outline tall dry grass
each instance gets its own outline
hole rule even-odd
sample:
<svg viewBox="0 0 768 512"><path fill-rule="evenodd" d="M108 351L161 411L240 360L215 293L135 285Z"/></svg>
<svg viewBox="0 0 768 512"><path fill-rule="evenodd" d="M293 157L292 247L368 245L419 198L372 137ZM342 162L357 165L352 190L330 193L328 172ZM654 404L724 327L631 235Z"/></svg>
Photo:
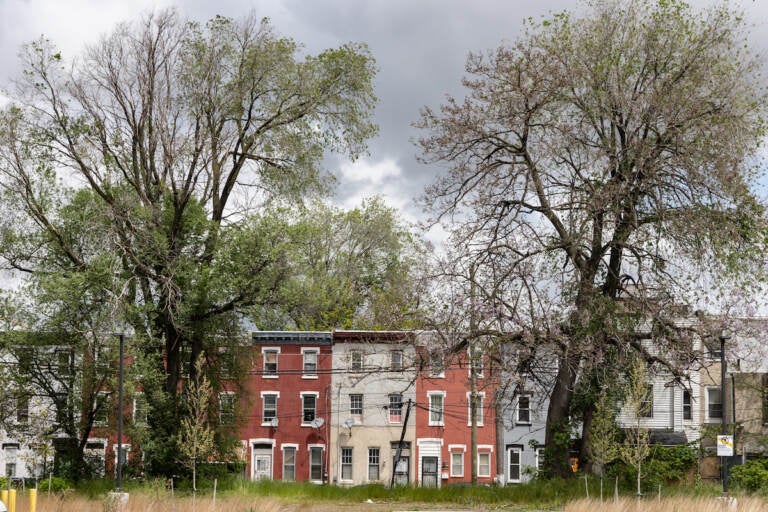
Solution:
<svg viewBox="0 0 768 512"><path fill-rule="evenodd" d="M632 498L623 498L615 502L611 499L603 502L585 499L574 501L565 506L564 512L762 512L768 510L768 502L758 498L732 498L725 500L718 498L710 498L674 497L660 500L646 499L639 500Z"/></svg>
<svg viewBox="0 0 768 512"><path fill-rule="evenodd" d="M267 498L239 497L227 497L216 501L215 508L211 496L200 497L194 500L190 497L172 497L168 494L150 495L142 494L131 494L125 512L266 512L280 512L284 506L278 501ZM104 512L104 500L92 499L71 493L47 496L43 493L38 499L37 512ZM29 503L28 496L20 494L17 500L16 512L29 512Z"/></svg>

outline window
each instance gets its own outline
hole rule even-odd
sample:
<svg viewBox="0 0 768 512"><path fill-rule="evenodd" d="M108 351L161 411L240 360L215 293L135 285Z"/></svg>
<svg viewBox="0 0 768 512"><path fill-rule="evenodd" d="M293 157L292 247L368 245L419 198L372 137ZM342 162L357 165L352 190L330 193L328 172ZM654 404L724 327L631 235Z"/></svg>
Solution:
<svg viewBox="0 0 768 512"><path fill-rule="evenodd" d="M6 476L11 477L16 477L16 468L17 456L19 445L14 443L2 444L6 462Z"/></svg>
<svg viewBox="0 0 768 512"><path fill-rule="evenodd" d="M650 384L646 386L645 395L642 400L639 406L638 412L640 417L646 417L653 418L653 386Z"/></svg>
<svg viewBox="0 0 768 512"><path fill-rule="evenodd" d="M273 392L263 392L262 395L263 406L262 421L262 425L277 426L277 408L278 394Z"/></svg>
<svg viewBox="0 0 768 512"><path fill-rule="evenodd" d="M476 374L478 378L483 378L483 353L479 348L475 348L470 350L469 354L470 356L470 364L474 367ZM470 367L470 377L471 373L472 367Z"/></svg>
<svg viewBox="0 0 768 512"><path fill-rule="evenodd" d="M309 448L310 454L310 480L317 481L323 481L323 451L322 447L313 446Z"/></svg>
<svg viewBox="0 0 768 512"><path fill-rule="evenodd" d="M341 479L344 480L348 480L348 481L353 479L353 449L350 447L342 447L341 452Z"/></svg>
<svg viewBox="0 0 768 512"><path fill-rule="evenodd" d="M353 350L350 354L350 367L351 371L356 372L361 372L363 369L363 353L359 350Z"/></svg>
<svg viewBox="0 0 768 512"><path fill-rule="evenodd" d="M147 425L148 403L145 394L141 392L137 392L134 396L133 411L133 420L134 424L139 425Z"/></svg>
<svg viewBox="0 0 768 512"><path fill-rule="evenodd" d="M721 390L719 387L709 387L706 389L707 397L707 415L708 419L722 419L723 415L723 408Z"/></svg>
<svg viewBox="0 0 768 512"><path fill-rule="evenodd" d="M230 425L234 423L235 409L235 394L230 392L224 392L219 394L219 409L220 423L224 425Z"/></svg>
<svg viewBox="0 0 768 512"><path fill-rule="evenodd" d="M476 406L476 426L483 426L484 414L484 392L479 392L476 396L475 402ZM467 411L468 419L468 425L471 425L471 393L467 393L468 413Z"/></svg>
<svg viewBox="0 0 768 512"><path fill-rule="evenodd" d="M99 392L95 399L94 410L94 425L99 426L106 426L108 422L109 402L109 394L106 392Z"/></svg>
<svg viewBox="0 0 768 512"><path fill-rule="evenodd" d="M380 448L368 448L368 481L378 481L380 478Z"/></svg>
<svg viewBox="0 0 768 512"><path fill-rule="evenodd" d="M440 377L444 376L444 362L443 355L439 352L432 352L430 355L430 376L435 377Z"/></svg>
<svg viewBox="0 0 768 512"><path fill-rule="evenodd" d="M114 460L118 461L122 466L122 470L124 475L129 460L129 456L131 449L131 444L122 444L121 450L118 450L118 445L113 443ZM116 476L117 472L117 468L118 464L115 464L114 470Z"/></svg>
<svg viewBox="0 0 768 512"><path fill-rule="evenodd" d="M518 395L517 411L516 415L517 415L516 423L521 424L531 424L530 395Z"/></svg>
<svg viewBox="0 0 768 512"><path fill-rule="evenodd" d="M507 452L508 454L508 478L510 482L519 482L521 474L521 448L509 448Z"/></svg>
<svg viewBox="0 0 768 512"><path fill-rule="evenodd" d="M544 461L544 447L535 447L535 467L536 471L540 471L543 467Z"/></svg>
<svg viewBox="0 0 768 512"><path fill-rule="evenodd" d="M440 426L444 425L444 392L428 392L429 406L429 426Z"/></svg>
<svg viewBox="0 0 768 512"><path fill-rule="evenodd" d="M392 350L390 353L390 369L393 371L398 371L402 370L403 366L403 352L400 350Z"/></svg>
<svg viewBox="0 0 768 512"><path fill-rule="evenodd" d="M389 397L389 423L401 423L402 419L402 394L390 394Z"/></svg>
<svg viewBox="0 0 768 512"><path fill-rule="evenodd" d="M302 349L303 361L303 377L310 377L314 378L317 377L317 373L318 355L319 351L316 349Z"/></svg>
<svg viewBox="0 0 768 512"><path fill-rule="evenodd" d="M278 376L278 363L279 349L262 349L263 357L263 376L269 378L274 378Z"/></svg>
<svg viewBox="0 0 768 512"><path fill-rule="evenodd" d="M29 398L26 396L21 396L17 398L16 409L16 419L17 423L24 424L28 423L29 419Z"/></svg>
<svg viewBox="0 0 768 512"><path fill-rule="evenodd" d="M302 401L302 424L311 424L316 417L317 393L301 393Z"/></svg>
<svg viewBox="0 0 768 512"><path fill-rule="evenodd" d="M70 352L65 350L60 350L56 352L57 372L61 375L70 375L71 369Z"/></svg>
<svg viewBox="0 0 768 512"><path fill-rule="evenodd" d="M296 455L296 447L285 446L283 449L283 481L295 481Z"/></svg>
<svg viewBox="0 0 768 512"><path fill-rule="evenodd" d="M224 378L231 378L234 376L236 365L236 358L233 350L223 347L221 347L219 351L218 363L219 367L220 376Z"/></svg>
<svg viewBox="0 0 768 512"><path fill-rule="evenodd" d="M687 390L683 390L683 397L682 412L684 420L692 420L692 406L691 393Z"/></svg>
<svg viewBox="0 0 768 512"><path fill-rule="evenodd" d="M451 452L450 472L450 476L455 477L464 477L464 452Z"/></svg>
<svg viewBox="0 0 768 512"><path fill-rule="evenodd" d="M361 421L363 413L363 394L349 394L350 402L350 414L355 420Z"/></svg>
<svg viewBox="0 0 768 512"><path fill-rule="evenodd" d="M488 452L479 452L478 455L478 462L477 471L478 477L490 477L491 473L491 454Z"/></svg>

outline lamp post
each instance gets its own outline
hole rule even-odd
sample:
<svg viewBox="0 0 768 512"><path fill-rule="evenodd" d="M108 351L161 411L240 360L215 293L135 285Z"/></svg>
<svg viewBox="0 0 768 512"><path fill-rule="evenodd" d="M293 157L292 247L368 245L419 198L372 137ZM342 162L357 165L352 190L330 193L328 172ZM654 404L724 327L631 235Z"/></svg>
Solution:
<svg viewBox="0 0 768 512"><path fill-rule="evenodd" d="M123 459L122 438L123 416L123 368L124 360L124 333L119 334L119 350L118 373L118 398L117 431L117 457L116 480L116 492L122 492L122 463Z"/></svg>
<svg viewBox="0 0 768 512"><path fill-rule="evenodd" d="M726 392L725 388L726 384L726 368L725 347L725 343L728 337L724 331L719 337L720 343L721 382L721 401L722 407L721 420L721 433L724 437L727 433L727 422L726 413L727 409L726 404ZM721 456L722 495L724 498L728 496L728 478L727 457Z"/></svg>

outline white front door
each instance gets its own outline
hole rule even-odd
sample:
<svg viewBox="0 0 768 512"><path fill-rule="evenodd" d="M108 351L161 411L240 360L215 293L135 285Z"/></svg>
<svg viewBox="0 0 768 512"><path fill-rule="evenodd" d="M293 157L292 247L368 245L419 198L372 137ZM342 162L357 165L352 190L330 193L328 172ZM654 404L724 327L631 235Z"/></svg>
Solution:
<svg viewBox="0 0 768 512"><path fill-rule="evenodd" d="M255 480L272 478L272 463L273 455L271 446L254 445L252 449L252 479Z"/></svg>

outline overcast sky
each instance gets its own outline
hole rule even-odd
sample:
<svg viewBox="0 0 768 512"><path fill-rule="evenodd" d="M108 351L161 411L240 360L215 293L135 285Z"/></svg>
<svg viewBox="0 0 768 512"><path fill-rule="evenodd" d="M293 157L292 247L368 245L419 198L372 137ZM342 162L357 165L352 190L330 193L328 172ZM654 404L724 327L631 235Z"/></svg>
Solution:
<svg viewBox="0 0 768 512"><path fill-rule="evenodd" d="M347 208L357 204L361 198L377 193L384 195L388 203L401 209L406 218L416 219L420 213L413 200L438 171L417 163L415 157L417 151L412 141L417 133L411 126L423 106L439 106L446 93L463 96L460 84L467 52L493 48L516 37L526 16L537 18L550 12L578 9L577 1L558 0L228 0L0 0L0 83L4 86L18 70L17 56L20 45L42 35L52 40L66 55L77 55L84 44L95 41L120 21L131 20L152 9L175 6L184 17L203 22L217 14L238 18L253 10L256 15L270 17L276 31L301 43L312 53L350 41L367 42L380 68L375 83L379 103L375 115L380 127L380 135L370 143L370 156L353 163L335 162L332 170L340 177L336 201ZM768 49L768 2L747 0L739 4L756 27L754 31L755 47ZM694 5L708 5L706 0L693 0Z"/></svg>

